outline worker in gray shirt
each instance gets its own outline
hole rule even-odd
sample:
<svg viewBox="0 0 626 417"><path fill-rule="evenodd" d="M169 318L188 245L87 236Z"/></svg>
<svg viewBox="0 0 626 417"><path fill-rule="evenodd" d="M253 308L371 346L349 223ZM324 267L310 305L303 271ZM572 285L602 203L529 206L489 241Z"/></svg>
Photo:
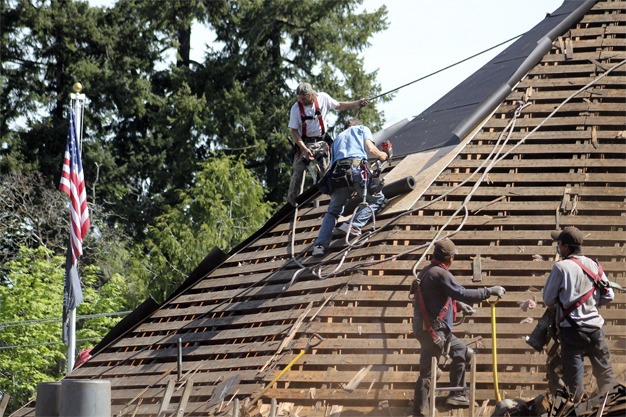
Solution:
<svg viewBox="0 0 626 417"><path fill-rule="evenodd" d="M600 265L582 254L583 233L575 227L567 227L560 231L552 232L551 236L557 243L557 252L563 259L554 264L543 291L544 305L557 307L556 321L561 348L564 381L574 402L581 401L585 392L583 384L584 368L584 355L589 358L600 393L607 393L616 383L613 371L609 361L609 352L603 329L604 320L597 307L613 300L614 293Z"/></svg>

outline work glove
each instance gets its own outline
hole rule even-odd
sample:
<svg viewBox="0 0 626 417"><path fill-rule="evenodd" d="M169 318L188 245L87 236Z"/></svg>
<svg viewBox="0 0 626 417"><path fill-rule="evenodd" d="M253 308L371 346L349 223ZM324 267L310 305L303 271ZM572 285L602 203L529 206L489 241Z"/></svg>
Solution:
<svg viewBox="0 0 626 417"><path fill-rule="evenodd" d="M501 298L506 292L505 288L501 286L493 286L486 289L489 291L490 295L495 295Z"/></svg>
<svg viewBox="0 0 626 417"><path fill-rule="evenodd" d="M471 315L475 313L475 309L474 309L469 305L459 301L457 301L457 305L464 314L465 315Z"/></svg>

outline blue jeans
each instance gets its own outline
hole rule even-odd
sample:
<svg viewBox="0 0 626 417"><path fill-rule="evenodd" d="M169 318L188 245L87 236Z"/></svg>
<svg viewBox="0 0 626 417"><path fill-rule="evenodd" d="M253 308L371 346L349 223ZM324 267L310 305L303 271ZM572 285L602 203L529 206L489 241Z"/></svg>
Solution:
<svg viewBox="0 0 626 417"><path fill-rule="evenodd" d="M338 188L332 191L329 205L326 213L323 219L319 234L315 242L316 245L322 245L327 249L332 239L332 232L337 223L338 218L342 215L345 206L355 190L360 201L362 201L365 190L360 167L352 167L351 171L353 183L353 187L344 187ZM370 219L374 213L377 213L384 204L386 200L382 192L371 194L368 192L366 196L366 200L369 206L361 206L356 213L352 221L352 225L359 228L363 227Z"/></svg>

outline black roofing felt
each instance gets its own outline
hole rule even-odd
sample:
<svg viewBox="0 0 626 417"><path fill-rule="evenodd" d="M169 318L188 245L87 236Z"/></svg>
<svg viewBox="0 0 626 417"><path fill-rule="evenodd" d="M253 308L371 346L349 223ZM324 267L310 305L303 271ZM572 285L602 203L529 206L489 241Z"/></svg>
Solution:
<svg viewBox="0 0 626 417"><path fill-rule="evenodd" d="M506 98L514 86L530 69L536 65L549 50L554 40L568 30L574 22L579 20L597 1L565 0L561 6L497 56L420 114L388 138L392 140L395 156L402 156L434 148L458 144L472 129Z"/></svg>

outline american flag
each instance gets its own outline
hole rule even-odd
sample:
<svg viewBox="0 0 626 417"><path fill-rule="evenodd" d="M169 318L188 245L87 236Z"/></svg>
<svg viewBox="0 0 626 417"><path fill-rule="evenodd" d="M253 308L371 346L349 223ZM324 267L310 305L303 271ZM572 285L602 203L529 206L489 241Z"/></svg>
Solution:
<svg viewBox="0 0 626 417"><path fill-rule="evenodd" d="M70 123L61 179L59 189L70 196L70 237L66 257L66 267L64 287L63 317L62 334L64 342L69 345L72 331L70 327L69 312L77 307L83 300L83 294L78 274L77 261L82 254L82 243L90 225L89 215L83 171L73 108L70 112Z"/></svg>
<svg viewBox="0 0 626 417"><path fill-rule="evenodd" d="M74 111L70 111L70 126L68 134L63 166L62 175L59 189L70 196L70 239L72 250L72 265L82 254L82 243L90 225L88 206L86 195L86 191L79 145L77 139L77 134L75 122Z"/></svg>

